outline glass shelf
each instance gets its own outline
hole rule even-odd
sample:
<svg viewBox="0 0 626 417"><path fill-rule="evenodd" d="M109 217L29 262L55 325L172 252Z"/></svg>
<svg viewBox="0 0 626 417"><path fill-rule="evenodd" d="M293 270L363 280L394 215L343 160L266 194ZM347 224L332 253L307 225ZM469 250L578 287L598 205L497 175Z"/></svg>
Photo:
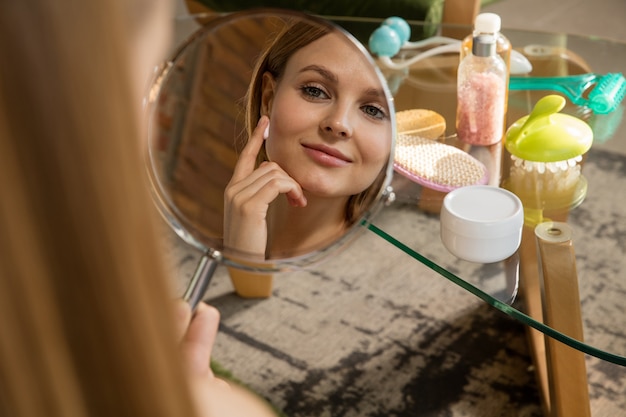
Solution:
<svg viewBox="0 0 626 417"><path fill-rule="evenodd" d="M410 256L501 311L555 339L591 355L626 367L626 328L622 325L626 318L623 300L626 293L626 280L622 271L626 270L626 198L622 192L626 175L626 124L623 120L624 104L608 115L594 115L590 110L573 105L569 100L563 112L577 116L590 124L594 133L594 144L582 161L582 178L565 198L567 204L559 204L554 193L531 199L520 195L525 205L526 222L522 246L516 254L502 263L483 265L459 260L445 250L439 236L439 210L445 194L414 184L398 175L393 184L397 200L376 218L370 230ZM501 144L485 147L467 146L455 138L456 82L457 54L447 54L421 60L405 71L384 70L394 94L396 111L417 108L430 109L442 114L447 122L444 142L458 147L473 155L489 168L491 185L509 187L510 156ZM537 260L534 227L548 220L565 221L572 232L572 250L575 254L581 316L584 338L570 336L553 326L528 301L533 295L525 292L534 280L541 280L541 259ZM533 65L532 76L563 76L591 72L604 73L626 72L626 44L612 40L555 33L514 30L503 30L515 49L525 55ZM509 91L507 126L530 112L537 100L552 91ZM428 35L458 36L472 32L469 27L424 25L420 22L410 22L414 41ZM335 22L351 31L366 46L367 37L380 23L376 20L334 18Z"/></svg>
<svg viewBox="0 0 626 417"><path fill-rule="evenodd" d="M538 210L537 201L524 198L527 218L522 245L518 252L503 262L485 265L461 261L445 250L439 236L439 212L445 193L419 186L399 175L392 181L397 201L380 212L368 229L411 257L499 310L548 336L588 354L626 367L626 329L623 325L626 315L623 300L626 293L626 278L622 275L626 268L626 197L622 191L626 174L626 124L623 120L624 103L610 115L596 115L569 102L563 111L581 118L590 124L594 133L594 144L581 163L583 179L579 182L567 204L547 204L548 196L543 196ZM456 139L454 126L456 107L456 72L459 56L453 53L421 60L409 69L401 71L383 70L394 96L396 111L417 108L434 110L445 118L447 125L443 142L458 147L480 160L490 171L489 185L507 187L510 167L509 156L501 143L487 147L467 146ZM565 221L572 231L572 249L576 256L579 300L584 338L569 336L547 322L528 299L541 297L541 293L529 294L530 287L542 278L536 249L535 226L546 220ZM504 29L503 33L510 39L514 49L526 55L533 65L533 76L560 76L591 72L601 73L626 72L626 43L603 39L554 33ZM528 113L539 98L551 92L545 91L510 91L508 99L507 126ZM381 19L327 17L350 32L366 46L370 34L380 25ZM471 28L462 26L441 26L410 21L413 41L434 35L461 37L471 32ZM177 21L177 30L184 34L186 24L202 16L185 16Z"/></svg>

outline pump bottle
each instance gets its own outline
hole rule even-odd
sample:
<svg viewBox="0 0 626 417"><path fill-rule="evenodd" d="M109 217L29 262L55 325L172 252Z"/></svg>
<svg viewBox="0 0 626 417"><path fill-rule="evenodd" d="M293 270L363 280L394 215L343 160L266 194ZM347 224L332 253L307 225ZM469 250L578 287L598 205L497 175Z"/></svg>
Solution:
<svg viewBox="0 0 626 417"><path fill-rule="evenodd" d="M512 48L511 43L501 32L501 20L500 16L494 13L481 13L475 18L473 32L464 38L461 45L460 56L461 61L472 51L473 41L474 37L481 35L490 35L494 36L496 44L496 53L501 57L505 64L506 68L506 79L504 112L502 118L503 132L507 127L507 119L506 119L508 104L509 84L511 53Z"/></svg>
<svg viewBox="0 0 626 417"><path fill-rule="evenodd" d="M492 34L479 34L472 39L472 51L462 59L459 65L457 75L457 103L456 126L458 138L468 144L485 146L494 144L500 141L503 136L506 105L506 92L508 76L505 62L496 52L496 36Z"/></svg>

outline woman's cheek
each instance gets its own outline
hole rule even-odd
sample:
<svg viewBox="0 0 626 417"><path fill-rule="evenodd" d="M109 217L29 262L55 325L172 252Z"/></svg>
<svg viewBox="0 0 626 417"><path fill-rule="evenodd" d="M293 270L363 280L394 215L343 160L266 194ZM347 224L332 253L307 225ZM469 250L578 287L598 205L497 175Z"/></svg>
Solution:
<svg viewBox="0 0 626 417"><path fill-rule="evenodd" d="M370 129L371 135L369 138L361 148L364 153L364 159L367 159L372 164L380 167L381 169L389 160L391 149L391 136L390 129L385 128L383 129Z"/></svg>

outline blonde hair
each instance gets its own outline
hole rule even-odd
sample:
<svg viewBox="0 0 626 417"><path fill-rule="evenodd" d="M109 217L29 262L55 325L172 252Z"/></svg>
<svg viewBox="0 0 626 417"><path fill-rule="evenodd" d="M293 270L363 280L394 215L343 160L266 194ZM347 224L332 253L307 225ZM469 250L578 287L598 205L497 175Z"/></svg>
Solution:
<svg viewBox="0 0 626 417"><path fill-rule="evenodd" d="M143 175L137 98L132 94L126 36L130 30L123 14L124 1L63 1L33 0L2 2L0 6L0 170L0 352L0 414L14 417L47 416L191 416L195 414L175 341L170 296L160 258L157 235Z"/></svg>
<svg viewBox="0 0 626 417"><path fill-rule="evenodd" d="M301 19L297 19L287 24L283 30L267 48L260 57L253 71L252 79L246 97L246 128L247 132L246 139L251 135L261 116L261 103L263 74L267 72L279 81L285 70L288 61L294 53L318 39L332 32L338 30L329 23L321 21L315 24ZM376 179L368 188L360 193L349 197L345 213L345 220L347 225L355 224L368 208L376 197L385 179L387 167L383 167ZM259 155L259 162L268 160L264 146Z"/></svg>

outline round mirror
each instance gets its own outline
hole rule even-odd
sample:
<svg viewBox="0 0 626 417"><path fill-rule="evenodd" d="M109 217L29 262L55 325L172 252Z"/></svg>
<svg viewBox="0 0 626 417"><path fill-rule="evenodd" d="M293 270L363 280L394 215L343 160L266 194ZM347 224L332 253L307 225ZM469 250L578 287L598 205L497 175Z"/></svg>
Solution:
<svg viewBox="0 0 626 417"><path fill-rule="evenodd" d="M395 115L392 98L383 77L364 47L340 27L319 18L286 10L263 9L216 16L190 37L163 67L154 81L148 97L148 168L157 205L167 221L181 238L205 253L204 275L210 275L216 261L231 267L258 272L282 271L311 264L332 253L355 237L390 196Z"/></svg>

